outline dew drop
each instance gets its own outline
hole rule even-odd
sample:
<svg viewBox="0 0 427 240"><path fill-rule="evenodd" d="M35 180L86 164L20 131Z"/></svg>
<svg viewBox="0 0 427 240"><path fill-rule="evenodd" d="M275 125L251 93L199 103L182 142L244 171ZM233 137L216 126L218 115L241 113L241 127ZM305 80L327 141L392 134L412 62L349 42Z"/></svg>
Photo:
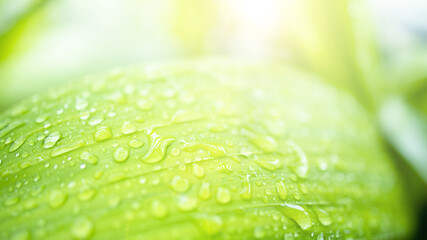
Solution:
<svg viewBox="0 0 427 240"><path fill-rule="evenodd" d="M196 164L193 167L193 173L196 177L201 178L203 178L205 176L205 172L204 168Z"/></svg>
<svg viewBox="0 0 427 240"><path fill-rule="evenodd" d="M88 122L88 123L90 126L94 126L97 125L103 121L104 121L104 117L100 116L95 116L91 118L90 118Z"/></svg>
<svg viewBox="0 0 427 240"><path fill-rule="evenodd" d="M195 142L193 143L186 143L183 148L184 151L189 152L195 152L202 149L209 152L210 156L213 157L219 157L227 155L223 147L219 145L208 144L206 143Z"/></svg>
<svg viewBox="0 0 427 240"><path fill-rule="evenodd" d="M42 123L47 120L47 118L50 116L46 115L41 115L39 116L35 119L36 124L37 123Z"/></svg>
<svg viewBox="0 0 427 240"><path fill-rule="evenodd" d="M143 99L137 101L137 107L140 109L144 111L148 111L148 110L152 109L153 105L152 107L152 103L146 100L141 100Z"/></svg>
<svg viewBox="0 0 427 240"><path fill-rule="evenodd" d="M304 230L308 229L309 228L313 225L313 223L307 211L302 207L298 205L287 204L283 204L280 206L276 207L277 209L287 217L291 219L296 223Z"/></svg>
<svg viewBox="0 0 427 240"><path fill-rule="evenodd" d="M267 160L264 159L262 160L257 159L259 160L254 160L255 164L256 163L263 168L268 170L270 171L274 171L282 167L282 163L279 159Z"/></svg>
<svg viewBox="0 0 427 240"><path fill-rule="evenodd" d="M274 138L273 138L269 136L255 136L257 137L250 138L249 142L253 144L261 149L266 152L271 152L276 150L277 148L277 144Z"/></svg>
<svg viewBox="0 0 427 240"><path fill-rule="evenodd" d="M78 217L74 222L71 227L71 235L76 238L81 239L86 239L90 236L93 231L93 225L94 225L92 221L86 217Z"/></svg>
<svg viewBox="0 0 427 240"><path fill-rule="evenodd" d="M159 201L155 200L154 200L152 204L151 211L153 216L157 218L162 218L166 217L168 213L168 209L167 209L166 205L165 205Z"/></svg>
<svg viewBox="0 0 427 240"><path fill-rule="evenodd" d="M259 226L255 228L254 231L254 236L257 240L258 239L264 238L266 233L263 227Z"/></svg>
<svg viewBox="0 0 427 240"><path fill-rule="evenodd" d="M329 214L329 213L322 209L318 208L319 209L315 209L315 211L320 222L322 224L326 226L328 226L332 223L331 218Z"/></svg>
<svg viewBox="0 0 427 240"><path fill-rule="evenodd" d="M250 175L244 175L246 176L242 176L242 191L240 192L240 196L243 200L247 200L251 199L252 195L251 186L250 180L249 179Z"/></svg>
<svg viewBox="0 0 427 240"><path fill-rule="evenodd" d="M84 151L79 154L79 159L87 162L93 165L96 165L98 162L98 160L96 156L86 151Z"/></svg>
<svg viewBox="0 0 427 240"><path fill-rule="evenodd" d="M14 141L11 146L10 146L8 151L10 152L14 152L15 151L22 146L26 139L26 137L20 137Z"/></svg>
<svg viewBox="0 0 427 240"><path fill-rule="evenodd" d="M59 132L54 132L50 134L44 139L43 146L45 148L52 148L57 142L60 139L61 135Z"/></svg>
<svg viewBox="0 0 427 240"><path fill-rule="evenodd" d="M109 139L113 136L112 135L111 131L109 127L104 127L100 128L95 132L94 137L95 141L102 141L108 139Z"/></svg>
<svg viewBox="0 0 427 240"><path fill-rule="evenodd" d="M76 101L75 106L76 110L81 111L79 110L85 109L88 105L88 103L86 99L82 98L77 98Z"/></svg>
<svg viewBox="0 0 427 240"><path fill-rule="evenodd" d="M298 177L302 178L306 178L308 170L308 161L305 153L301 147L293 141L289 141L288 144L291 147L295 150L298 155L299 161L299 162L294 168L293 166L293 170Z"/></svg>
<svg viewBox="0 0 427 240"><path fill-rule="evenodd" d="M57 208L62 206L65 202L67 198L67 194L59 190L55 190L50 194L49 201L49 205L53 208Z"/></svg>
<svg viewBox="0 0 427 240"><path fill-rule="evenodd" d="M221 187L220 186L217 190L216 197L217 202L221 204L226 204L230 202L231 200L231 194L229 190Z"/></svg>
<svg viewBox="0 0 427 240"><path fill-rule="evenodd" d="M201 185L199 192L199 196L202 200L206 200L210 198L211 196L210 183L208 182L203 182Z"/></svg>
<svg viewBox="0 0 427 240"><path fill-rule="evenodd" d="M173 177L173 178L170 184L170 187L176 192L182 193L187 191L190 187L190 184L188 180L187 179L177 175L178 176Z"/></svg>
<svg viewBox="0 0 427 240"><path fill-rule="evenodd" d="M7 207L12 206L19 202L20 201L20 197L18 196L12 196L14 197L9 197L4 203L5 206Z"/></svg>
<svg viewBox="0 0 427 240"><path fill-rule="evenodd" d="M191 211L197 208L198 204L198 202L197 198L186 196L180 196L178 200L178 201L177 205L180 210L186 212Z"/></svg>
<svg viewBox="0 0 427 240"><path fill-rule="evenodd" d="M114 152L113 157L116 162L121 163L127 160L128 158L129 153L129 149L124 147L120 147Z"/></svg>
<svg viewBox="0 0 427 240"><path fill-rule="evenodd" d="M78 199L82 201L87 201L93 199L94 195L95 197L96 191L97 190L91 189L87 189L83 191L78 194Z"/></svg>
<svg viewBox="0 0 427 240"><path fill-rule="evenodd" d="M201 228L204 233L210 236L211 235L213 235L219 233L222 227L223 223L222 219L219 216L215 215L211 215L213 216L206 215L208 216L203 216L199 222Z"/></svg>
<svg viewBox="0 0 427 240"><path fill-rule="evenodd" d="M139 148L143 146L144 144L145 143L141 141L136 139L131 139L128 143L129 146L133 148Z"/></svg>
<svg viewBox="0 0 427 240"><path fill-rule="evenodd" d="M150 148L146 155L144 157L142 161L146 163L156 163L164 159L166 152L167 148L170 144L176 140L175 138L169 137L160 136L153 132L149 135L150 141Z"/></svg>
<svg viewBox="0 0 427 240"><path fill-rule="evenodd" d="M276 183L276 187L277 193L280 199L282 200L286 200L287 194L286 190L286 186L285 186L284 182L281 181Z"/></svg>
<svg viewBox="0 0 427 240"><path fill-rule="evenodd" d="M122 126L121 131L124 134L129 134L133 133L137 131L137 128L130 122L124 122Z"/></svg>

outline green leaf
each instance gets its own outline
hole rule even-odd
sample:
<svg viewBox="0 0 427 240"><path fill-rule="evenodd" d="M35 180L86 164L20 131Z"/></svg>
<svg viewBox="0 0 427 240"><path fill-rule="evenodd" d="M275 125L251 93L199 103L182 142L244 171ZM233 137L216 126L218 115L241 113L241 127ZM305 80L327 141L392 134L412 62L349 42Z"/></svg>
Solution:
<svg viewBox="0 0 427 240"><path fill-rule="evenodd" d="M117 70L105 75L91 77L31 98L5 111L0 117L0 238L69 239L246 239L407 238L413 230L412 212L393 164L382 147L371 117L354 98L320 82L314 77L296 69L247 63L243 64L218 60L161 64Z"/></svg>

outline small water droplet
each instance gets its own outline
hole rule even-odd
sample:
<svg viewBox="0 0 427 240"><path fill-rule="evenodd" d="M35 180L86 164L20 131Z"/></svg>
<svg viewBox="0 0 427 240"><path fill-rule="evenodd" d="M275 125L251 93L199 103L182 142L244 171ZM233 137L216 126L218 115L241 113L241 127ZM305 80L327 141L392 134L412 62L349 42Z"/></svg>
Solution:
<svg viewBox="0 0 427 240"><path fill-rule="evenodd" d="M127 160L129 153L129 149L124 147L120 147L114 152L113 157L116 162L121 163Z"/></svg>
<svg viewBox="0 0 427 240"><path fill-rule="evenodd" d="M45 148L52 148L57 142L60 139L61 135L59 132L54 132L50 134L44 139L43 146Z"/></svg>
<svg viewBox="0 0 427 240"><path fill-rule="evenodd" d="M185 192L190 188L190 184L188 180L187 179L177 175L172 180L170 184L170 187L175 191L181 193Z"/></svg>
<svg viewBox="0 0 427 240"><path fill-rule="evenodd" d="M222 204L226 204L230 202L231 200L231 194L229 190L221 187L220 186L217 190L216 197L217 202Z"/></svg>
<svg viewBox="0 0 427 240"><path fill-rule="evenodd" d="M73 237L80 239L85 239L89 237L93 231L93 230L94 225L92 221L86 217L80 217L76 219L72 225L71 229L71 233Z"/></svg>

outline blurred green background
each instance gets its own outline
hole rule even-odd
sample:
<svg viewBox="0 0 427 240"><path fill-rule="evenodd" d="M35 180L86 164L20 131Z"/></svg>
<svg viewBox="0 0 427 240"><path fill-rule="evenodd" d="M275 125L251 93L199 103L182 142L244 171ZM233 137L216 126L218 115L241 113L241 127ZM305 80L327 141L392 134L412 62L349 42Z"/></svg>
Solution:
<svg viewBox="0 0 427 240"><path fill-rule="evenodd" d="M394 156L408 187L408 192L416 208L421 209L420 226L426 226L427 164L427 20L427 0L369 0L365 1L337 0L262 0L94 0L90 1L76 0L0 0L0 111L27 97L89 74L101 72L120 66L188 57L211 56L222 56L260 61L272 61L299 66L317 74L325 81L354 95L370 112L384 134L385 144Z"/></svg>

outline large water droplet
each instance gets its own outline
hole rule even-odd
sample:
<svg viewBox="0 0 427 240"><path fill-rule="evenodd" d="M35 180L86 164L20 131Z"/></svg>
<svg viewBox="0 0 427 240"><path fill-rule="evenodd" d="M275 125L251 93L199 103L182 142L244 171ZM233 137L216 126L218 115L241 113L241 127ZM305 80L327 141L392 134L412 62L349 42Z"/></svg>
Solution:
<svg viewBox="0 0 427 240"><path fill-rule="evenodd" d="M247 200L251 199L252 195L250 179L250 175L246 174L248 175L241 176L242 178L242 192L241 190L240 196L243 200Z"/></svg>
<svg viewBox="0 0 427 240"><path fill-rule="evenodd" d="M50 194L49 201L49 205L53 208L57 208L62 206L65 202L67 198L67 194L59 190L55 190Z"/></svg>
<svg viewBox="0 0 427 240"><path fill-rule="evenodd" d="M177 205L180 210L186 212L194 210L198 205L198 201L197 198L192 197L188 196L180 196L178 200L178 204Z"/></svg>
<svg viewBox="0 0 427 240"><path fill-rule="evenodd" d="M261 149L266 152L271 152L276 150L277 148L277 144L274 138L273 138L269 136L256 136L252 138L248 141Z"/></svg>
<svg viewBox="0 0 427 240"><path fill-rule="evenodd" d="M113 157L115 161L120 163L126 161L128 157L129 153L129 149L124 147L121 147L119 148L114 152Z"/></svg>
<svg viewBox="0 0 427 240"><path fill-rule="evenodd" d="M151 213L152 211L153 216L155 216L157 218L163 218L167 216L168 212L167 206L162 203L156 200L154 200L152 204Z"/></svg>
<svg viewBox="0 0 427 240"><path fill-rule="evenodd" d="M89 163L93 165L97 164L98 162L98 160L96 156L86 151L84 151L79 154L79 159L80 159Z"/></svg>
<svg viewBox="0 0 427 240"><path fill-rule="evenodd" d="M84 146L85 145L83 141L77 143L76 144L70 145L59 146L52 150L51 154L49 154L53 157L55 157L61 155L79 148Z"/></svg>
<svg viewBox="0 0 427 240"><path fill-rule="evenodd" d="M193 173L196 177L201 178L202 178L206 175L205 174L204 168L196 164L193 167Z"/></svg>
<svg viewBox="0 0 427 240"><path fill-rule="evenodd" d="M76 219L72 225L71 230L71 235L76 238L81 239L86 239L90 236L93 231L93 230L94 225L92 221L86 217L80 217Z"/></svg>
<svg viewBox="0 0 427 240"><path fill-rule="evenodd" d="M282 204L276 208L287 217L291 219L296 223L304 230L305 230L309 228L313 225L313 223L308 213L302 206L289 204Z"/></svg>
<svg viewBox="0 0 427 240"><path fill-rule="evenodd" d="M231 194L229 190L221 187L220 186L217 190L216 197L217 202L222 204L226 204L230 202L231 200Z"/></svg>
<svg viewBox="0 0 427 240"><path fill-rule="evenodd" d="M275 171L277 169L282 167L282 162L278 159L258 159L253 161L263 168L266 169L270 171Z"/></svg>
<svg viewBox="0 0 427 240"><path fill-rule="evenodd" d="M128 143L129 146L133 148L139 148L143 146L144 144L145 143L141 141L136 139L131 139Z"/></svg>
<svg viewBox="0 0 427 240"><path fill-rule="evenodd" d="M206 200L210 198L211 196L210 183L208 182L203 182L201 185L199 192L199 196L202 200Z"/></svg>
<svg viewBox="0 0 427 240"><path fill-rule="evenodd" d="M76 100L75 107L77 111L78 109L78 111L83 109L87 107L88 105L88 103L86 99L82 98L77 98Z"/></svg>
<svg viewBox="0 0 427 240"><path fill-rule="evenodd" d="M190 184L188 180L187 179L177 175L172 180L170 184L170 187L175 191L181 193L185 192L190 188Z"/></svg>
<svg viewBox="0 0 427 240"><path fill-rule="evenodd" d="M264 227L260 226L259 226L255 228L254 231L254 236L256 239L260 239L265 237L266 233Z"/></svg>
<svg viewBox="0 0 427 240"><path fill-rule="evenodd" d="M223 224L223 222L221 218L219 216L215 215L209 216L211 215L207 215L202 217L200 217L202 218L198 221L200 225L202 231L209 236L212 235L219 233Z"/></svg>
<svg viewBox="0 0 427 240"><path fill-rule="evenodd" d="M194 142L192 143L186 143L183 148L184 151L191 152L195 152L202 149L209 152L210 156L213 157L219 157L227 155L223 147L219 145L208 144L206 143Z"/></svg>
<svg viewBox="0 0 427 240"><path fill-rule="evenodd" d="M331 218L329 214L329 213L322 209L318 208L316 209L315 210L315 211L319 220L323 225L328 226L332 223Z"/></svg>
<svg viewBox="0 0 427 240"><path fill-rule="evenodd" d="M4 203L4 204L6 207L15 205L17 203L20 201L20 197L18 196L12 196L14 197L9 197Z"/></svg>
<svg viewBox="0 0 427 240"><path fill-rule="evenodd" d="M308 162L307 157L305 153L301 147L293 141L289 141L288 144L289 146L293 148L298 155L299 159L299 161L297 165L293 167L292 168L296 175L301 178L305 178L307 176L308 168Z"/></svg>
<svg viewBox="0 0 427 240"><path fill-rule="evenodd" d="M177 139L170 137L160 136L153 132L153 133L149 134L150 144L150 148L146 155L144 157L142 161L146 163L156 163L164 159L164 158L166 154L167 147Z"/></svg>
<svg viewBox="0 0 427 240"><path fill-rule="evenodd" d="M95 132L94 137L95 141L100 141L104 140L109 139L113 136L112 135L111 131L109 127L104 127L100 128Z"/></svg>
<svg viewBox="0 0 427 240"><path fill-rule="evenodd" d="M131 122L124 122L122 126L121 131L124 134L129 134L133 133L138 130L137 129Z"/></svg>
<svg viewBox="0 0 427 240"><path fill-rule="evenodd" d="M50 134L44 139L43 146L45 148L52 148L57 142L60 139L61 135L59 132L54 132Z"/></svg>
<svg viewBox="0 0 427 240"><path fill-rule="evenodd" d="M16 139L9 148L8 152L13 152L15 151L22 146L26 139L26 137L20 137Z"/></svg>
<svg viewBox="0 0 427 240"><path fill-rule="evenodd" d="M281 181L276 183L276 187L277 193L279 197L281 200L285 200L287 196L286 186L285 186L284 182Z"/></svg>
<svg viewBox="0 0 427 240"><path fill-rule="evenodd" d="M95 195L96 194L96 190L92 189L87 189L83 191L78 194L78 196L79 200L83 201L87 201L92 199Z"/></svg>

